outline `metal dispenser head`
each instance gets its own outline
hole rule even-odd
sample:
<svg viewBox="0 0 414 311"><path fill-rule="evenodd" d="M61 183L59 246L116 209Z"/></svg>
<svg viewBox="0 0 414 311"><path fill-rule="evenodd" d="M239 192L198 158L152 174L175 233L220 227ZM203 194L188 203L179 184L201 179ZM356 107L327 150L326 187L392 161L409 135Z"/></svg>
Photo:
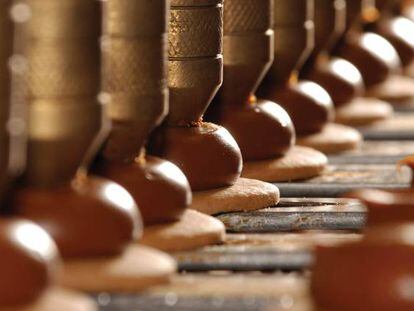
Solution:
<svg viewBox="0 0 414 311"><path fill-rule="evenodd" d="M299 70L312 51L314 44L314 27L313 20L314 4L313 0L275 0L274 13L275 51L275 60L271 68L270 73L280 84L286 83L294 70Z"/></svg>
<svg viewBox="0 0 414 311"><path fill-rule="evenodd" d="M166 55L167 35L167 0L106 0L104 4L104 36L102 41L103 61L103 90L107 100L108 113L113 122L112 131L103 153L104 158L108 160L124 161L132 161L139 153L151 131L161 122L167 112L168 104L168 93L166 77L167 63Z"/></svg>
<svg viewBox="0 0 414 311"><path fill-rule="evenodd" d="M222 0L171 0L171 11L169 25L169 47L168 51L169 59L168 67L169 75L168 81L170 92L170 111L167 122L171 125L181 125L186 126L199 121L222 83L222 69L223 64L222 55Z"/></svg>
<svg viewBox="0 0 414 311"><path fill-rule="evenodd" d="M238 105L247 103L250 95L254 93L258 85L261 81L272 63L274 55L274 37L272 28L273 16L273 0L226 0L224 6L224 39L223 43L224 71L224 76L223 85L219 91L218 98L222 103L232 105Z"/></svg>
<svg viewBox="0 0 414 311"><path fill-rule="evenodd" d="M63 1L49 0L26 0L21 3L30 13L25 20L21 20L19 33L23 34L25 43L22 47L28 66L26 75L29 129L28 134L28 162L24 182L38 186L46 186L68 181L73 177L101 127L101 108L96 99L100 88L100 57L99 41L101 22L100 2L93 0L67 0Z"/></svg>
<svg viewBox="0 0 414 311"><path fill-rule="evenodd" d="M345 0L315 0L315 45L313 53L314 55L318 55L323 49L329 49L344 32L346 28L346 4Z"/></svg>

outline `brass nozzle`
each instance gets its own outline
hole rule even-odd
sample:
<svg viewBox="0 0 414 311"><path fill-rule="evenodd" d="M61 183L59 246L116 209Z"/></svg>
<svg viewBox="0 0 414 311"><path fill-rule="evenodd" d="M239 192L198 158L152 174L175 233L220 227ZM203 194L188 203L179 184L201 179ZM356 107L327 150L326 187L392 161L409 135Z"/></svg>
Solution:
<svg viewBox="0 0 414 311"><path fill-rule="evenodd" d="M273 48L274 42L272 25L273 23L273 0L226 0L224 6L224 46L223 50L224 64L224 77L223 84L219 92L219 98L221 103L227 105L242 105L247 104L250 95L254 93L258 85L269 68L273 61L274 53Z"/></svg>
<svg viewBox="0 0 414 311"><path fill-rule="evenodd" d="M167 37L167 17L168 9L166 0L106 0L104 4L104 36L102 40L103 70L103 90L108 99L107 110L113 124L112 132L103 152L105 159L125 162L134 160L140 152L149 134L164 119L168 106L167 99L168 95L166 74L167 62L166 55Z"/></svg>
<svg viewBox="0 0 414 311"><path fill-rule="evenodd" d="M312 51L314 46L314 0L275 0L274 14L275 48L275 60L271 69L271 74L281 84L286 83L289 79L293 70L300 70L300 69Z"/></svg>
<svg viewBox="0 0 414 311"><path fill-rule="evenodd" d="M314 54L316 54L331 47L344 32L346 28L346 4L345 0L315 0L315 43Z"/></svg>
<svg viewBox="0 0 414 311"><path fill-rule="evenodd" d="M26 82L29 123L28 132L28 161L25 176L25 182L36 186L51 185L68 181L73 177L87 154L92 152L90 146L101 129L101 109L97 99L100 88L100 56L99 41L101 21L101 10L99 1L89 0L69 0L65 1L45 0L27 0L21 3L29 13L26 19L17 19L18 32L23 38L22 50L27 61L27 69Z"/></svg>
<svg viewBox="0 0 414 311"><path fill-rule="evenodd" d="M168 124L173 125L189 125L201 118L222 82L222 39L223 21L222 16L223 0L171 0L171 11L169 25L169 47L168 52L169 60L168 64L169 76L168 81L170 92L170 112L168 116Z"/></svg>

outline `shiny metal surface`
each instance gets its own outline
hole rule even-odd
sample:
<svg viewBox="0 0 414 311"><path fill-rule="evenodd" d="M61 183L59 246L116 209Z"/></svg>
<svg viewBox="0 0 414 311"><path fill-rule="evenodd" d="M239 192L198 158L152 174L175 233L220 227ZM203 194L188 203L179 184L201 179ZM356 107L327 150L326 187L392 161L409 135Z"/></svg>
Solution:
<svg viewBox="0 0 414 311"><path fill-rule="evenodd" d="M103 152L104 157L109 160L132 161L140 152L149 134L163 119L167 111L168 105L167 98L168 94L166 77L167 69L167 56L166 52L167 40L167 20L168 8L166 0L155 0L151 1L139 0L109 0L104 2L104 36L102 41L103 63L103 90L108 99L107 108L108 113L114 125L109 139Z"/></svg>
<svg viewBox="0 0 414 311"><path fill-rule="evenodd" d="M169 125L186 125L199 121L222 83L222 33L223 29L222 10L222 0L172 0L168 39L169 43L168 56L169 56L168 69L169 76L168 83L170 90L170 109L168 120Z"/></svg>
<svg viewBox="0 0 414 311"><path fill-rule="evenodd" d="M72 178L82 163L86 155L96 152L90 147L100 131L102 114L97 98L100 87L100 56L99 41L101 14L99 2L92 0L45 1L27 0L19 2L18 8L20 15L15 18L20 38L22 52L26 59L27 71L25 78L27 92L28 118L28 160L25 176L25 182L37 186L47 186L65 182Z"/></svg>
<svg viewBox="0 0 414 311"><path fill-rule="evenodd" d="M30 17L22 25L27 36L31 38L56 39L64 40L85 38L86 39L99 36L101 31L101 24L100 26L101 15L95 13L100 11L100 5L99 1L81 0L67 0L63 1L49 0L22 0L21 3L28 6L27 11ZM24 10L22 7L20 10Z"/></svg>
<svg viewBox="0 0 414 311"><path fill-rule="evenodd" d="M275 0L274 12L275 50L275 61L271 67L270 74L280 83L284 83L288 81L291 75L294 70L299 70L311 52L314 46L314 0Z"/></svg>
<svg viewBox="0 0 414 311"><path fill-rule="evenodd" d="M247 103L250 96L255 90L272 63L274 55L274 36L272 27L273 19L273 0L226 0L224 7L224 45L223 49L224 65L224 77L223 84L218 94L221 103L227 105L242 105Z"/></svg>

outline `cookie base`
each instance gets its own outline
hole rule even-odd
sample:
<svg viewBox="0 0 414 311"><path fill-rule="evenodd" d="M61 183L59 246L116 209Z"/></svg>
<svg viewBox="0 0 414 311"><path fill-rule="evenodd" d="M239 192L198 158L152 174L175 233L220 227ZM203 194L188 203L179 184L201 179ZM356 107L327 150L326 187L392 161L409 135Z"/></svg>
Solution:
<svg viewBox="0 0 414 311"><path fill-rule="evenodd" d="M171 275L175 274L176 268L176 263L170 256L159 251L144 246L130 245L121 256L106 258L98 258L68 260L64 262L60 285L61 284L66 287L89 292L134 292L142 290L152 286L168 283Z"/></svg>
<svg viewBox="0 0 414 311"><path fill-rule="evenodd" d="M58 288L50 288L35 302L30 305L23 306L17 307L0 307L0 310L9 311L57 311L55 310L64 311L97 311L98 309L97 305L92 299L87 296L69 290Z"/></svg>
<svg viewBox="0 0 414 311"><path fill-rule="evenodd" d="M174 223L170 223L166 224L149 226L144 228L144 233L143 237L140 241L141 244L153 247L165 251L169 252L190 250L209 245L220 244L224 242L225 236L225 228L222 222L210 216L198 212L194 210L188 210L183 213L182 219Z"/></svg>
<svg viewBox="0 0 414 311"><path fill-rule="evenodd" d="M334 154L355 149L359 147L363 140L361 134L356 130L350 127L334 123L329 123L318 133L300 137L298 137L297 142L298 145L309 147L320 151L324 153L330 154Z"/></svg>
<svg viewBox="0 0 414 311"><path fill-rule="evenodd" d="M211 215L228 212L243 211L249 211L277 205L279 201L280 197L279 189L274 185L261 181L252 179L241 178L232 186L212 190L195 192L193 194L193 202L190 208L206 214Z"/></svg>
<svg viewBox="0 0 414 311"><path fill-rule="evenodd" d="M251 178L269 182L282 182L306 179L319 175L325 168L328 163L327 157L322 153L310 148L298 146L293 146L286 155L280 158L269 160L244 162L242 177Z"/></svg>
<svg viewBox="0 0 414 311"><path fill-rule="evenodd" d="M375 122L384 120L389 118L393 116L393 107L388 103L384 101L374 98L364 98L356 98L349 103L336 109L336 122L339 123L351 126L362 126L369 125Z"/></svg>
<svg viewBox="0 0 414 311"><path fill-rule="evenodd" d="M370 88L366 92L366 96L378 98L386 101L396 106L414 106L414 79L410 77L394 74L383 83Z"/></svg>

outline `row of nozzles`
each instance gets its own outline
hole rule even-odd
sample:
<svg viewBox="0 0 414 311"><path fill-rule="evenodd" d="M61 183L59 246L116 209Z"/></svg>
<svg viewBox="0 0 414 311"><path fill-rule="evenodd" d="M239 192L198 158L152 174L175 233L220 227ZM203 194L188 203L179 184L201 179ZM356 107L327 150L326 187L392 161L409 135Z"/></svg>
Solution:
<svg viewBox="0 0 414 311"><path fill-rule="evenodd" d="M108 139L99 137L106 142L102 155L111 160L134 159L144 145L149 132L167 116L167 123L174 126L187 125L200 119L222 82L222 55L224 47L224 65L239 68L246 77L251 72L249 89L253 90L272 62L274 54L285 61L274 64L271 71L282 80L287 78L313 44L313 37L308 33L313 26L311 8L313 1L297 0L227 0L224 9L224 41L222 36L223 28L223 0L170 0L170 7L167 0L113 0L100 2L92 0L22 0L16 2L11 11L15 22L15 51L25 56L27 67L23 76L28 110L28 159L25 177L26 182L37 185L53 184L71 179L88 154L90 158L101 149L100 143L90 147L102 127L102 106L98 104L98 95L114 125ZM8 88L7 59L11 56L12 24L9 20L10 10L5 8L11 4L11 0L0 0L1 10L0 82L0 94L3 98L2 123L6 123L8 112ZM242 65L247 57L253 65L246 70ZM222 95L235 93L231 90L223 89ZM273 40L273 27L277 37L284 40ZM1 139L7 142L5 133ZM8 148L2 148L3 156ZM225 53L230 49L235 53Z"/></svg>

